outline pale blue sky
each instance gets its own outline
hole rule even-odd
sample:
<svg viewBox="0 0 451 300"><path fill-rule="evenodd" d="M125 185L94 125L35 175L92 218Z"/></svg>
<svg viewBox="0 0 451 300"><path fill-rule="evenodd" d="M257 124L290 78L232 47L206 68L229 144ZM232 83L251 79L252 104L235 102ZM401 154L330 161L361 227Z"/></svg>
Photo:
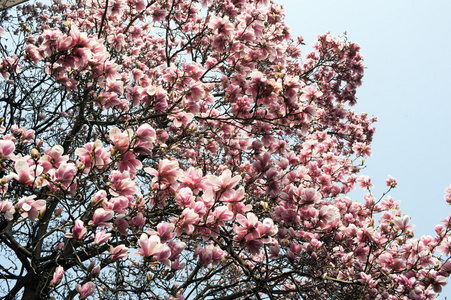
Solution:
<svg viewBox="0 0 451 300"><path fill-rule="evenodd" d="M411 223L416 224L415 233L416 237L423 235L434 235L434 227L440 219L449 215L451 208L443 198L445 188L451 184L451 94L451 1L445 0L416 1L412 0L384 0L372 1L350 0L274 0L284 6L286 13L286 21L293 35L302 35L306 43L304 53L308 52L317 35L330 31L334 35L341 35L346 31L349 40L360 44L366 67L364 81L358 92L358 104L353 108L358 112L366 112L377 117L376 132L372 147L373 156L367 160L367 169L363 170L363 174L371 176L376 196L385 192L385 179L389 173L397 179L398 187L390 193L395 200L400 200L402 211L412 217ZM440 300L446 296L451 297L451 283L443 291Z"/></svg>

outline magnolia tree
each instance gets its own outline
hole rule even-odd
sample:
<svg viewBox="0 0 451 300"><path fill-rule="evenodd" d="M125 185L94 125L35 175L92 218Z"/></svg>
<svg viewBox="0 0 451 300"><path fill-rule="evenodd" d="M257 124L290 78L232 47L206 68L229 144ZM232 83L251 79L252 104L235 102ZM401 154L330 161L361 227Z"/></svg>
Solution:
<svg viewBox="0 0 451 300"><path fill-rule="evenodd" d="M0 73L1 77L0 198L0 295L5 299L245 299L434 299L451 272L451 224L449 216L435 227L436 235L414 239L409 217L402 214L396 201L385 194L379 198L372 194L370 177L358 174L370 153L374 119L351 110L364 68L358 45L326 34L318 37L311 53L301 56L302 38L292 38L285 23L282 6L267 0L111 0L63 2L56 0L50 5L28 4L2 13ZM358 186L368 192L362 201L353 201L346 195ZM388 191L396 186L395 178L387 178ZM451 187L446 196L451 203Z"/></svg>

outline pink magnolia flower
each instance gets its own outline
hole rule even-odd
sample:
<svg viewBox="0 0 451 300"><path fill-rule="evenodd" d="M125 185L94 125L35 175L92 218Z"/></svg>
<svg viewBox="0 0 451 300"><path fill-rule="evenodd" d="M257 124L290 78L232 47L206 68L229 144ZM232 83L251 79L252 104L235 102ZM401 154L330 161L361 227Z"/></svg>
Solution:
<svg viewBox="0 0 451 300"><path fill-rule="evenodd" d="M230 36L232 33L234 29L231 23L230 22L228 17L223 18L219 17L213 15L213 16L210 17L210 21L208 25L209 28L213 30L216 34L222 34L225 36Z"/></svg>
<svg viewBox="0 0 451 300"><path fill-rule="evenodd" d="M6 220L11 221L15 212L15 209L13 203L7 200L5 200L0 202L0 214L2 214L5 218Z"/></svg>
<svg viewBox="0 0 451 300"><path fill-rule="evenodd" d="M84 166L85 167L83 171L85 174L89 173L90 169L94 168L97 169L102 169L106 166L111 163L110 154L105 148L102 148L101 140L96 140L95 142L91 142L84 145L84 148L77 148L74 153L79 157Z"/></svg>
<svg viewBox="0 0 451 300"><path fill-rule="evenodd" d="M118 94L110 92L103 92L98 94L96 98L96 102L97 106L103 109L109 109L114 107L118 107L119 109L126 110L125 108L129 109L128 108L127 104L125 99L118 98ZM117 148L119 152L123 152L127 150L129 141L128 140L126 145L120 145L126 147L122 149ZM121 139L119 143L126 141Z"/></svg>
<svg viewBox="0 0 451 300"><path fill-rule="evenodd" d="M195 196L194 198L192 190L188 187L183 187L185 188L182 188L178 191L176 196L175 199L178 205L183 208L187 207L191 207L191 206L194 202Z"/></svg>
<svg viewBox="0 0 451 300"><path fill-rule="evenodd" d="M125 216L125 214L119 214L114 222L114 228L122 235L127 235L127 230L130 226L130 225L126 219Z"/></svg>
<svg viewBox="0 0 451 300"><path fill-rule="evenodd" d="M34 221L41 216L44 212L46 208L46 201L44 200L35 200L33 199L37 197L34 195L32 196L24 197L19 200L17 204L18 209L21 214L22 217L27 217L32 221Z"/></svg>
<svg viewBox="0 0 451 300"><path fill-rule="evenodd" d="M374 280L371 275L367 274L363 272L360 272L360 275L361 279L357 280L364 284L368 285L369 288L373 288L377 285L377 281Z"/></svg>
<svg viewBox="0 0 451 300"><path fill-rule="evenodd" d="M15 146L13 142L9 140L0 140L0 158L8 159L15 149Z"/></svg>
<svg viewBox="0 0 451 300"><path fill-rule="evenodd" d="M69 159L68 155L62 155L64 151L63 147L59 145L57 145L51 148L47 148L45 151L45 155L40 158L39 163L43 168L43 172L47 172L49 170L53 168L59 168L61 164L68 161Z"/></svg>
<svg viewBox="0 0 451 300"><path fill-rule="evenodd" d="M39 48L33 45L29 44L28 43L25 49L25 54L26 58L31 60L33 63L37 63L39 61L43 59L43 57L41 56Z"/></svg>
<svg viewBox="0 0 451 300"><path fill-rule="evenodd" d="M206 246L208 247L203 248L197 247L196 252L198 255L199 263L203 266L207 266L211 263L214 266L218 265L224 258L226 253L217 246L211 245Z"/></svg>
<svg viewBox="0 0 451 300"><path fill-rule="evenodd" d="M0 63L0 74L4 79L8 80L10 75L11 74L16 73L20 73L21 71L21 65L20 65L18 57L15 55L10 56L12 57L3 57ZM32 139L26 138L22 138L21 136L21 140L22 140L26 143L27 143Z"/></svg>
<svg viewBox="0 0 451 300"><path fill-rule="evenodd" d="M416 226L414 225L408 225L409 221L410 221L410 217L406 215L405 214L402 218L400 217L395 217L393 220L394 225L401 230L404 231L409 232L407 231L412 231L412 229Z"/></svg>
<svg viewBox="0 0 451 300"><path fill-rule="evenodd" d="M155 143L156 137L156 131L148 124L143 124L137 129L135 138L136 140L135 144L133 146L135 154L136 153L147 155L151 154L152 152L153 144Z"/></svg>
<svg viewBox="0 0 451 300"><path fill-rule="evenodd" d="M106 88L108 92L116 93L117 94L123 94L124 89L123 84L124 84L123 82L118 80L113 80L115 81L107 81L106 84Z"/></svg>
<svg viewBox="0 0 451 300"><path fill-rule="evenodd" d="M371 178L369 176L363 175L361 177L360 175L356 181L359 183L360 188L365 189L370 189L374 187L373 183L372 185L371 182Z"/></svg>
<svg viewBox="0 0 451 300"><path fill-rule="evenodd" d="M169 267L171 267L172 264L169 258L171 255L171 249L167 246L169 245L164 244L162 250L154 255L151 260L157 262L163 263L165 265Z"/></svg>
<svg viewBox="0 0 451 300"><path fill-rule="evenodd" d="M251 210L252 210L252 204L249 204L245 205L244 203L240 202L234 202L228 204L228 208L229 210L234 212L234 214L240 214L242 215Z"/></svg>
<svg viewBox="0 0 451 300"><path fill-rule="evenodd" d="M433 281L432 285L434 292L439 293L441 293L442 289L442 287L446 285L447 284L447 280L446 277L440 275L434 270L429 270L428 275L429 278Z"/></svg>
<svg viewBox="0 0 451 300"><path fill-rule="evenodd" d="M135 106L139 105L139 104L142 99L142 94L145 88L134 86L133 87L129 85L126 88L127 93L126 94L126 98L131 102L133 106ZM136 78L134 74L136 74L132 71L133 76ZM140 76L139 78L135 80L139 80ZM143 72L139 70L141 73Z"/></svg>
<svg viewBox="0 0 451 300"><path fill-rule="evenodd" d="M195 104L204 97L205 93L205 87L201 82L192 80L188 85L187 90L185 94L185 98L189 101L191 101L187 103L192 105L188 110L195 113L197 109ZM174 126L179 127L177 124L183 125L187 125L189 121L191 121L195 116L191 113L180 112L182 113L175 116L177 120L174 124Z"/></svg>
<svg viewBox="0 0 451 300"><path fill-rule="evenodd" d="M225 221L227 221L232 220L234 215L232 211L231 212L227 206L221 206L216 208L212 214L208 216L207 223L215 223L216 226L225 226Z"/></svg>
<svg viewBox="0 0 451 300"><path fill-rule="evenodd" d="M302 90L301 100L310 103L310 101L320 97L324 94L319 90L319 89L316 83L312 85L304 87Z"/></svg>
<svg viewBox="0 0 451 300"><path fill-rule="evenodd" d="M451 260L447 260L442 266L441 269L443 272L450 273L451 271ZM451 252L451 249L450 250Z"/></svg>
<svg viewBox="0 0 451 300"><path fill-rule="evenodd" d="M119 196L119 197L112 198L108 201L103 201L102 204L103 208L106 210L114 211L116 213L123 214L127 212L127 208L129 207L129 202L128 198L123 196Z"/></svg>
<svg viewBox="0 0 451 300"><path fill-rule="evenodd" d="M91 260L89 265L88 266L87 270L88 272L92 271L92 270L94 267L96 260L94 259L95 260Z"/></svg>
<svg viewBox="0 0 451 300"><path fill-rule="evenodd" d="M142 228L145 224L146 223L146 219L141 212L136 215L136 216L132 218L131 223L134 227L135 226L139 228Z"/></svg>
<svg viewBox="0 0 451 300"><path fill-rule="evenodd" d="M53 275L53 279L51 281L49 285L52 287L55 286L61 281L64 274L64 268L62 266L58 266L55 271Z"/></svg>
<svg viewBox="0 0 451 300"><path fill-rule="evenodd" d="M323 229L328 229L332 228L336 226L340 219L340 214L338 208L332 205L325 205L320 208L318 216L319 222L318 220L318 225Z"/></svg>
<svg viewBox="0 0 451 300"><path fill-rule="evenodd" d="M106 79L112 81L117 79L121 77L117 71L119 69L119 65L109 60L102 63L100 71L102 72L102 75L104 75ZM95 57L97 58L102 55L96 55ZM99 59L107 59L103 57L102 57Z"/></svg>
<svg viewBox="0 0 451 300"><path fill-rule="evenodd" d="M96 285L92 282L87 282L82 286L78 284L76 284L76 290L79 294L79 296L81 300L85 299L90 296L95 292Z"/></svg>
<svg viewBox="0 0 451 300"><path fill-rule="evenodd" d="M178 128L184 126L186 126L194 117L195 116L191 113L187 113L183 111L178 113L173 117L173 122L174 126Z"/></svg>
<svg viewBox="0 0 451 300"><path fill-rule="evenodd" d="M447 203L451 204L451 185L445 189L445 194L444 199L445 199Z"/></svg>
<svg viewBox="0 0 451 300"><path fill-rule="evenodd" d="M436 247L437 251L443 254L448 257L451 255L451 241L449 240L444 240L437 248Z"/></svg>
<svg viewBox="0 0 451 300"><path fill-rule="evenodd" d="M192 208L193 209L195 213L199 215L199 217L203 217L207 212L207 208L208 209L204 204L203 202L199 201L195 202Z"/></svg>
<svg viewBox="0 0 451 300"><path fill-rule="evenodd" d="M116 51L120 51L123 45L124 47L125 43L125 39L123 34L121 33L120 33L116 35L109 35L107 39L109 43L115 46Z"/></svg>
<svg viewBox="0 0 451 300"><path fill-rule="evenodd" d="M195 213L193 209L185 208L182 213L179 219L175 217L169 219L175 226L176 227L175 232L177 236L181 235L184 231L188 234L189 234L193 233L194 229L195 229L194 224L198 219L199 215Z"/></svg>
<svg viewBox="0 0 451 300"><path fill-rule="evenodd" d="M110 131L109 136L115 147L119 152L123 153L128 150L130 143L130 141L133 136L133 131L130 129L123 132L118 128L117 127L113 127Z"/></svg>
<svg viewBox="0 0 451 300"><path fill-rule="evenodd" d="M396 187L397 183L395 178L390 175L388 175L388 179L386 181L387 186L392 188Z"/></svg>
<svg viewBox="0 0 451 300"><path fill-rule="evenodd" d="M63 189L66 189L73 184L74 177L75 177L78 171L77 167L72 163L68 163L62 162L64 163L61 163L57 170L53 169L49 170L49 175L51 175L52 180L56 185L60 185Z"/></svg>
<svg viewBox="0 0 451 300"><path fill-rule="evenodd" d="M101 268L100 265L95 265L91 272L91 273L94 278L99 276Z"/></svg>
<svg viewBox="0 0 451 300"><path fill-rule="evenodd" d="M352 149L358 156L362 156L363 158L367 158L371 156L371 148L370 146L360 142L356 142L352 148Z"/></svg>
<svg viewBox="0 0 451 300"><path fill-rule="evenodd" d="M183 295L179 295L175 297L173 296L169 296L168 300L185 300L185 297Z"/></svg>
<svg viewBox="0 0 451 300"><path fill-rule="evenodd" d="M106 231L104 229L97 233L96 233L95 237L94 242L95 245L99 245L107 242L111 236L111 233L106 233Z"/></svg>
<svg viewBox="0 0 451 300"><path fill-rule="evenodd" d="M103 201L107 199L107 195L106 191L102 190L98 190L100 191L97 191L92 200L92 203L94 206L98 204L103 202Z"/></svg>
<svg viewBox="0 0 451 300"><path fill-rule="evenodd" d="M114 196L123 196L134 195L138 190L136 186L136 183L130 180L130 173L127 171L122 172L122 173L118 171L112 171L109 177L110 181L110 186L111 186L109 190L110 194Z"/></svg>
<svg viewBox="0 0 451 300"><path fill-rule="evenodd" d="M31 141L34 138L35 134L34 130L28 129L30 130L26 130L24 127L20 128L16 125L12 125L11 127L11 131L15 137L20 136L20 140L21 140L25 143L27 143ZM15 62L11 62L12 65Z"/></svg>
<svg viewBox="0 0 451 300"><path fill-rule="evenodd" d="M71 25L69 33L70 40L69 38L66 42L66 47L72 47L77 45L83 47L88 47L89 45L89 41L87 35L88 34L84 32L80 32L78 27L74 24L71 24Z"/></svg>
<svg viewBox="0 0 451 300"><path fill-rule="evenodd" d="M84 225L82 220L76 220L75 224L72 230L72 233L67 233L64 235L68 238L74 238L79 240L83 240L86 236L87 234L87 230Z"/></svg>
<svg viewBox="0 0 451 300"><path fill-rule="evenodd" d="M174 231L175 227L174 224L170 223L159 223L157 226L157 231L152 230L148 230L147 233L150 235L157 235L159 236L161 241L165 242L166 241L172 240L175 235Z"/></svg>
<svg viewBox="0 0 451 300"><path fill-rule="evenodd" d="M261 72L257 70L255 71L254 71L250 74L251 80L249 84L249 88L246 89L246 94L251 95L254 99L258 96L262 97L263 96L267 96L266 94L272 93L272 89L266 89L270 86L267 83L267 81L266 76ZM262 91L264 94L266 95L262 95Z"/></svg>
<svg viewBox="0 0 451 300"><path fill-rule="evenodd" d="M93 220L89 221L88 225L103 226L108 227L112 227L112 225L106 222L112 219L114 214L114 211L108 210L106 210L102 208L97 208L99 209L96 209L93 216Z"/></svg>
<svg viewBox="0 0 451 300"><path fill-rule="evenodd" d="M246 248L252 256L253 255L258 255L260 252L260 250L263 245L263 241L259 239L250 239L252 240L247 240L241 241L241 245L246 247Z"/></svg>
<svg viewBox="0 0 451 300"><path fill-rule="evenodd" d="M186 243L182 242L178 240L170 240L168 243L171 253L171 256L168 258L171 260L177 259L185 248L186 248Z"/></svg>
<svg viewBox="0 0 451 300"><path fill-rule="evenodd" d="M239 182L241 180L241 176L239 175L232 177L232 174L230 170L225 170L220 176L208 175L207 180L205 184L210 186L211 188L206 191L206 194L213 193L219 193L223 199L230 198L235 192L233 189Z"/></svg>
<svg viewBox="0 0 451 300"><path fill-rule="evenodd" d="M84 69L87 65L92 56L92 53L90 49L86 48L76 48L74 52L73 50L72 57L74 60L73 68L76 69Z"/></svg>
<svg viewBox="0 0 451 300"><path fill-rule="evenodd" d="M158 171L152 168L143 168L147 173L156 177L152 180L161 184L170 185L176 185L176 180L182 176L182 173L180 169L177 161L172 161L165 159L159 162Z"/></svg>
<svg viewBox="0 0 451 300"><path fill-rule="evenodd" d="M110 246L110 257L111 261L115 261L117 260L128 256L128 252L127 254L128 248L124 245L119 245L113 248L113 246Z"/></svg>
<svg viewBox="0 0 451 300"><path fill-rule="evenodd" d="M57 51L66 51L68 50L75 45L75 43L74 39L70 36L63 35L60 31L54 30L53 31L53 36L57 37L58 38L54 41L49 41L48 39L48 42L52 43L52 45L55 49Z"/></svg>
<svg viewBox="0 0 451 300"><path fill-rule="evenodd" d="M132 174L136 174L136 171L141 169L142 167L142 162L137 159L136 158L135 154L130 151L127 151L127 152L120 156L120 160L117 162L118 170L122 172L127 171L131 173Z"/></svg>
<svg viewBox="0 0 451 300"><path fill-rule="evenodd" d="M182 176L180 179L183 185L189 187L194 193L198 193L199 189L203 189L204 188L204 184L206 180L207 179L202 176L202 170L193 168L194 167L190 167Z"/></svg>
<svg viewBox="0 0 451 300"><path fill-rule="evenodd" d="M140 237L138 243L140 247L141 248L138 248L139 253L137 253L134 255L141 256L148 258L158 253L162 252L167 245L163 244L161 244L160 239L157 235L152 235L149 237L144 232Z"/></svg>
<svg viewBox="0 0 451 300"><path fill-rule="evenodd" d="M245 197L245 192L244 187L240 186L237 190L232 190L232 191L231 195L229 192L228 196L230 197L223 197L221 200L225 202L231 203L242 202Z"/></svg>
<svg viewBox="0 0 451 300"><path fill-rule="evenodd" d="M310 204L317 203L320 199L321 201L321 195L316 189L312 188L305 188L307 189L303 189L300 194L300 203L303 204Z"/></svg>
<svg viewBox="0 0 451 300"><path fill-rule="evenodd" d="M239 227L234 224L234 230L237 234L236 240L240 240L244 238L248 241L250 240L257 239L260 237L260 233L257 229L259 225L259 222L257 216L253 213L247 213L246 217L240 214L236 216L236 221L243 227Z"/></svg>
<svg viewBox="0 0 451 300"><path fill-rule="evenodd" d="M25 159L21 158L16 161L14 166L16 173L12 172L11 173L12 177L16 179L19 183L26 185L31 185L35 179L35 176L39 176L42 172L42 170L43 170L41 166L34 166L34 164L31 168L28 163Z"/></svg>
<svg viewBox="0 0 451 300"><path fill-rule="evenodd" d="M269 237L272 237L277 234L279 228L275 225L273 220L269 218L265 218L261 224L260 223L257 229L261 237L263 242L268 243L272 241L273 240Z"/></svg>

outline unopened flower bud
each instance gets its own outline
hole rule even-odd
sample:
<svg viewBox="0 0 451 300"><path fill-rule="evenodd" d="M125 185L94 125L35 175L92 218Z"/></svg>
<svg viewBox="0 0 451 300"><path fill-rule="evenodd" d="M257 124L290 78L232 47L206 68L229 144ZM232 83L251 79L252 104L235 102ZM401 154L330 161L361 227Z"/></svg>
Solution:
<svg viewBox="0 0 451 300"><path fill-rule="evenodd" d="M100 271L101 270L100 265L96 265L92 270L92 273L91 273L93 277L97 277L99 275Z"/></svg>
<svg viewBox="0 0 451 300"><path fill-rule="evenodd" d="M58 266L55 270L54 275L53 273L53 278L50 283L49 285L52 287L53 287L59 284L59 281L60 283L62 279L64 274L64 270L62 266Z"/></svg>
<svg viewBox="0 0 451 300"><path fill-rule="evenodd" d="M88 272L91 272L93 269L95 264L95 260L92 260L90 263L89 267L88 265Z"/></svg>
<svg viewBox="0 0 451 300"><path fill-rule="evenodd" d="M56 209L54 213L55 217L57 217L61 215L63 208L61 207L57 209Z"/></svg>
<svg viewBox="0 0 451 300"><path fill-rule="evenodd" d="M40 159L41 155L39 151L35 148L34 147L31 151L31 158L34 160Z"/></svg>

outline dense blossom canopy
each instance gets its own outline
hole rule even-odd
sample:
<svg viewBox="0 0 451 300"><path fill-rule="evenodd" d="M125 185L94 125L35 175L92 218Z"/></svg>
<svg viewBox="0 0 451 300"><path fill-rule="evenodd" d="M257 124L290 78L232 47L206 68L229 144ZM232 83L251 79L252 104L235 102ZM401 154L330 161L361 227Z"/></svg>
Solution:
<svg viewBox="0 0 451 300"><path fill-rule="evenodd" d="M371 150L375 119L349 109L356 103L356 88L361 85L364 67L358 44L326 34L318 37L312 52L301 56L302 37L292 38L284 21L283 7L269 0L69 0L55 0L51 5L27 4L2 13L0 76L1 101L0 156L0 296L4 299L88 299L342 299L435 299L451 272L451 222L448 216L435 229L437 235L414 239L409 217L400 213L399 204L386 193L379 198L371 193L371 177L358 174ZM362 201L353 201L346 195L358 186L368 192ZM397 186L395 178L387 178L387 191ZM451 187L447 189L445 199L451 203Z"/></svg>

